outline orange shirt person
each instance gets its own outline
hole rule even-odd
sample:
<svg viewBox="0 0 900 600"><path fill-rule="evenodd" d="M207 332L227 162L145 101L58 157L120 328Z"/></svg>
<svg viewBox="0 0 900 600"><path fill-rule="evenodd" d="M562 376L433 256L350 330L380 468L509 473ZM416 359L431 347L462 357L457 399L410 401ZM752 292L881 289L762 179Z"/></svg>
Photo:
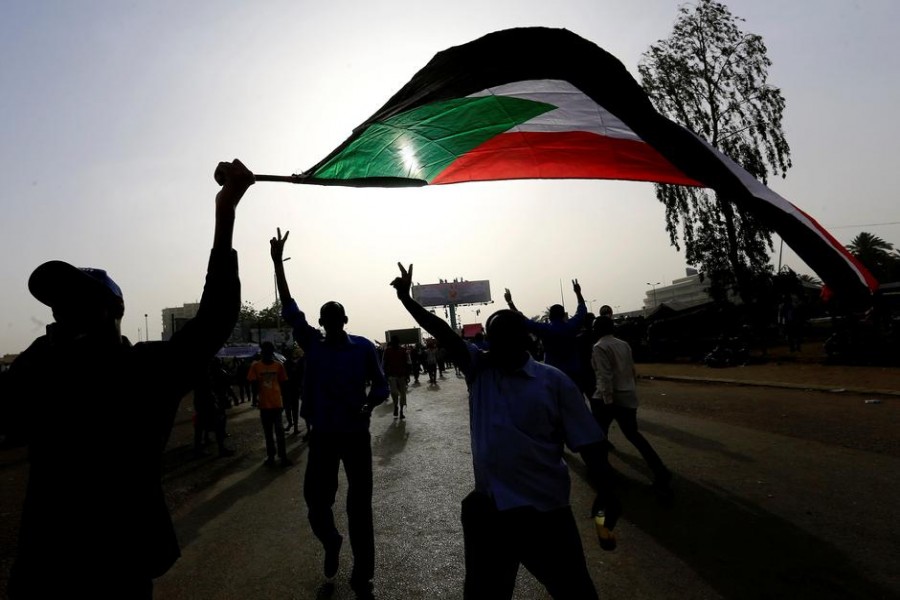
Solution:
<svg viewBox="0 0 900 600"><path fill-rule="evenodd" d="M274 358L274 345L270 342L263 342L260 347L261 353L261 359L252 363L248 373L247 378L256 389L258 397L258 406L265 439L267 456L265 464L270 466L275 464L276 444L281 466L291 465L291 461L286 457L284 430L282 423L283 400L281 386L288 378L283 364Z"/></svg>

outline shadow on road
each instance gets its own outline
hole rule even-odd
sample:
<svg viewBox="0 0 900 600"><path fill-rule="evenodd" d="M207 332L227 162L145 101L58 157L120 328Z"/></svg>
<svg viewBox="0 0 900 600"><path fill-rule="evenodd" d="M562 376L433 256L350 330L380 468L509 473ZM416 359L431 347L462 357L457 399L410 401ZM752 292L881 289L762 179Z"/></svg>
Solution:
<svg viewBox="0 0 900 600"><path fill-rule="evenodd" d="M680 446L705 452L715 452L736 461L746 463L756 462L754 458L728 450L727 446L715 440L695 435L686 431L660 424L641 421L640 428L643 433L649 433L655 436L665 438Z"/></svg>
<svg viewBox="0 0 900 600"><path fill-rule="evenodd" d="M373 455L378 457L380 467L390 463L393 457L401 453L406 445L409 435L406 429L406 421L402 420L395 420L382 435L378 436L373 442Z"/></svg>
<svg viewBox="0 0 900 600"><path fill-rule="evenodd" d="M767 598L822 599L894 598L893 592L867 579L838 548L783 519L720 489L714 490L676 475L674 480L675 500L666 507L646 483L622 475L617 480L617 487L624 509L623 520L634 525L672 553L691 566L694 571L726 598L733 600ZM617 457L640 473L647 473L646 464L638 457L616 453ZM570 455L568 463L574 472L588 482L586 469L579 458ZM629 551L620 538L619 552Z"/></svg>
<svg viewBox="0 0 900 600"><path fill-rule="evenodd" d="M246 475L239 481L229 486L221 492L197 505L190 513L179 519L178 530L179 541L182 547L186 547L197 538L199 531L209 522L228 511L235 503L244 498L258 494L261 489L278 478L286 476L295 469L275 466L268 466L251 458L247 457L240 461L240 465L246 471ZM222 475L210 472L208 478L193 487L190 494L195 494L220 482ZM296 464L307 448L306 443L288 450L287 456ZM236 467L232 463L230 471Z"/></svg>

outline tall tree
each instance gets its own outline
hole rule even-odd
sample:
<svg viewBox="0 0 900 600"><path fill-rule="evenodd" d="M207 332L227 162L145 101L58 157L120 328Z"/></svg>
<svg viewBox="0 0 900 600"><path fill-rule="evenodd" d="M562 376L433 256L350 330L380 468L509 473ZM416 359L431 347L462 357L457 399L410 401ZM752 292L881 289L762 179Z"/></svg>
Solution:
<svg viewBox="0 0 900 600"><path fill-rule="evenodd" d="M652 45L643 55L638 68L642 84L659 112L686 127L734 160L755 177L765 183L770 175L784 175L791 165L790 149L781 126L785 101L779 89L768 83L768 68L772 65L761 36L743 32L739 25L744 19L734 16L724 4L711 0L700 0L680 7L671 36ZM680 249L679 234L683 240L686 260L714 278L737 276L739 281L745 272L769 272L769 253L773 250L770 231L748 215L735 212L730 202L708 190L668 185L656 185L656 195L666 208L666 226L672 245Z"/></svg>
<svg viewBox="0 0 900 600"><path fill-rule="evenodd" d="M892 244L873 234L863 231L858 234L847 246L848 251L867 267L878 280L886 282L893 281L898 273L898 260Z"/></svg>

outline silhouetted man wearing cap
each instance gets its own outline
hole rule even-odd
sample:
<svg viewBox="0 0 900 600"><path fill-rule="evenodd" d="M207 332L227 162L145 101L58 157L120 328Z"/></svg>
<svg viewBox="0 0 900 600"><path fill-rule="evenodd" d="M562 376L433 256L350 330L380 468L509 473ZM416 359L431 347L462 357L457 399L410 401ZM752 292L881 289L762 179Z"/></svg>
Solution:
<svg viewBox="0 0 900 600"><path fill-rule="evenodd" d="M181 554L160 484L162 453L181 398L192 388L193 380L230 335L240 309L240 287L236 254L231 245L236 206L255 178L238 160L217 166L215 179L224 185L216 197L215 235L198 314L167 341L133 345L120 334L124 305L121 288L102 269L80 269L58 260L42 264L31 275L28 288L37 299L52 308L55 322L17 358L10 371L12 388L2 395L2 421L29 445L30 471L20 530L18 552L9 583L9 598L152 598L152 579L164 574Z"/></svg>
<svg viewBox="0 0 900 600"><path fill-rule="evenodd" d="M308 509L308 518L313 532L325 549L324 574L329 579L337 574L343 538L336 527L332 508L336 497L340 464L343 463L348 483L347 512L350 541L354 559L350 582L357 594L366 597L371 590L374 573L374 533L372 507L373 480L371 442L369 430L371 410L386 400L389 394L388 383L382 371L374 344L365 338L345 333L344 328L348 320L341 303L330 301L321 306L319 322L326 334L310 325L290 294L283 266L283 250L289 231L282 236L279 228L276 236L271 239L270 248L285 320L292 325L294 338L303 351L306 362L301 413L310 424L309 453L304 482L304 496ZM371 389L367 392L367 382L371 382Z"/></svg>

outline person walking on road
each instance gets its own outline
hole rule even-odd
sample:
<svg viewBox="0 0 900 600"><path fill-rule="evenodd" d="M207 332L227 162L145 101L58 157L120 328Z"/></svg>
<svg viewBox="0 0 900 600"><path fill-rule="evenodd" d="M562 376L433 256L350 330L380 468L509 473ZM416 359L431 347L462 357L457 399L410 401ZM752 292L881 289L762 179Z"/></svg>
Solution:
<svg viewBox="0 0 900 600"><path fill-rule="evenodd" d="M303 411L311 425L308 462L304 480L304 496L308 509L308 518L314 534L325 548L324 573L329 580L337 574L343 537L336 528L333 511L338 484L339 466L343 463L348 483L347 512L350 540L354 561L350 582L355 592L366 594L371 591L375 565L372 501L373 485L371 439L369 428L372 409L387 399L389 391L374 344L365 338L345 333L344 328L348 320L343 305L334 301L326 302L320 309L319 324L325 329L325 335L310 325L290 293L283 266L283 250L289 234L279 230L269 243L279 294L283 304L283 318L292 325L294 338L304 352L306 363L303 397ZM366 391L368 381L372 387Z"/></svg>
<svg viewBox="0 0 900 600"><path fill-rule="evenodd" d="M393 416L402 420L406 418L404 412L407 402L407 389L410 366L410 359L406 350L400 344L398 336L394 335L384 353L383 360L384 371L390 387L390 393L393 403Z"/></svg>
<svg viewBox="0 0 900 600"><path fill-rule="evenodd" d="M597 593L587 567L580 536L569 501L570 477L563 453L563 444L580 453L600 488L593 507L595 514L604 511L606 527L612 530L621 510L613 491L602 431L589 413L582 395L571 379L554 367L536 362L528 353L529 338L524 316L513 310L500 310L487 320L488 352L466 343L446 322L426 310L410 296L412 264L408 270L398 263L401 275L392 281L398 298L417 323L438 340L465 374L469 390L471 444L476 489L463 500L461 517L464 537L465 567L464 597L468 600L477 599L502 600L512 598L519 564L523 565L543 584L554 599L597 599Z"/></svg>
<svg viewBox="0 0 900 600"><path fill-rule="evenodd" d="M289 466L291 462L286 455L285 432L282 423L283 401L283 386L288 380L285 367L274 358L274 346L272 342L266 341L260 345L261 358L251 364L247 377L256 390L260 417L265 439L267 457L264 464L271 466L275 464L276 446L281 466Z"/></svg>
<svg viewBox="0 0 900 600"><path fill-rule="evenodd" d="M635 370L631 349L629 344L613 335L614 324L611 318L603 316L595 319L594 330L598 340L593 347L592 363L596 378L596 388L591 401L592 412L606 435L612 420L616 421L627 440L634 445L647 463L654 475L653 486L657 491L666 495L671 495L670 483L673 476L651 445L639 431L636 416L638 405L635 378Z"/></svg>
<svg viewBox="0 0 900 600"><path fill-rule="evenodd" d="M22 513L18 550L7 588L11 600L54 598L152 598L153 580L166 572L181 555L161 485L162 454L181 400L232 332L240 310L240 285L236 252L231 248L237 204L256 179L240 161L218 164L215 177L222 187L215 201L215 233L198 314L165 341L131 344L121 333L124 303L122 290L103 269L77 268L62 261L45 262L32 272L27 286L35 298L52 309L54 321L14 362L8 374L10 387L0 394L0 424L29 446L30 475Z"/></svg>

